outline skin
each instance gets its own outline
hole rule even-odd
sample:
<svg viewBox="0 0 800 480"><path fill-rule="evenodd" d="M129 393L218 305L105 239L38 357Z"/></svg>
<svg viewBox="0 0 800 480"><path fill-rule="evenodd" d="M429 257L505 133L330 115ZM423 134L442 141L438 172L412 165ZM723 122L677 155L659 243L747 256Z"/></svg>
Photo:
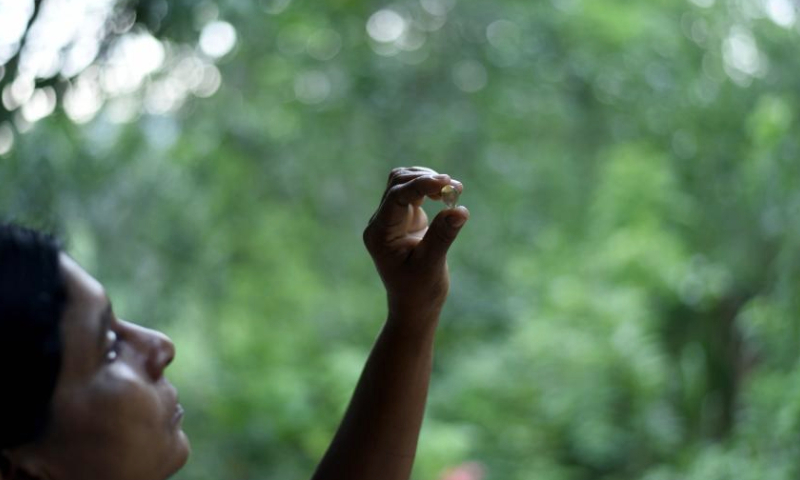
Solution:
<svg viewBox="0 0 800 480"><path fill-rule="evenodd" d="M184 465L189 453L189 443L180 426L181 409L177 402L177 391L164 377L164 370L174 357L175 349L171 341L163 334L117 319L102 286L69 257L62 253L60 261L67 287L69 301L62 320L63 362L53 399L53 419L45 437L35 444L23 447L7 454L12 464L11 478L106 480L165 479Z"/></svg>
<svg viewBox="0 0 800 480"><path fill-rule="evenodd" d="M443 210L429 223L421 206L426 197L439 200L442 186L453 185L461 192L463 187L460 182L426 168L413 167L396 169L391 172L380 206L363 233L364 241L387 291L388 317L371 353L339 430L312 480L407 480L411 473L424 412L432 366L434 337L440 314L449 290L449 275L445 255L470 215L465 207Z"/></svg>
<svg viewBox="0 0 800 480"><path fill-rule="evenodd" d="M43 440L1 454L10 467L0 480L165 480L184 465L191 449L179 422L183 412L177 401L177 393L163 374L176 352L172 343L165 335L115 318L102 286L65 254L61 256L61 267L67 283L69 301L63 320L64 360L53 399L53 415L50 427ZM445 254L470 214L464 207L443 210L430 223L421 206L425 198L439 199L442 186L451 185L461 191L461 183L424 167L393 169L379 207L364 231L363 239L387 291L388 317L369 357L350 404L332 442L311 480L406 480L410 477L425 406L432 365L434 336L450 284Z"/></svg>

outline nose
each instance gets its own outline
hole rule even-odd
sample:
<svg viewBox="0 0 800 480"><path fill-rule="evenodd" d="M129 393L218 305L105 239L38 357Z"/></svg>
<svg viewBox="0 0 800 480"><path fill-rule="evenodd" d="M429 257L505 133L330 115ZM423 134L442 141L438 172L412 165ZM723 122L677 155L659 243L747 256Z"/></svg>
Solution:
<svg viewBox="0 0 800 480"><path fill-rule="evenodd" d="M136 342L135 348L143 355L147 374L151 377L153 381L157 381L161 379L166 368L172 361L175 355L175 348L174 344L168 336L160 332L128 323L127 326L133 334L131 336Z"/></svg>
<svg viewBox="0 0 800 480"><path fill-rule="evenodd" d="M148 372L154 380L159 380L163 375L164 370L173 360L175 356L175 346L171 339L166 335L157 331L150 330L153 337L153 354L148 357Z"/></svg>

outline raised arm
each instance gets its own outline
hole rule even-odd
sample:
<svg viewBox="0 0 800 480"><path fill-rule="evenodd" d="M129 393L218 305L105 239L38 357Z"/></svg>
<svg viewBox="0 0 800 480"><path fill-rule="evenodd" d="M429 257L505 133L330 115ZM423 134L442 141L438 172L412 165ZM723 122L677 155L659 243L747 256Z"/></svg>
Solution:
<svg viewBox="0 0 800 480"><path fill-rule="evenodd" d="M380 205L364 232L364 241L387 291L388 317L369 357L350 404L333 441L313 476L313 480L406 480L410 477L426 401L432 363L434 336L440 313L449 289L449 278L446 261L447 251L470 214L464 207L442 210L429 225L427 217L421 206L426 197L439 200L442 187L452 184L459 192L463 188L460 182L426 168L414 167L393 169Z"/></svg>

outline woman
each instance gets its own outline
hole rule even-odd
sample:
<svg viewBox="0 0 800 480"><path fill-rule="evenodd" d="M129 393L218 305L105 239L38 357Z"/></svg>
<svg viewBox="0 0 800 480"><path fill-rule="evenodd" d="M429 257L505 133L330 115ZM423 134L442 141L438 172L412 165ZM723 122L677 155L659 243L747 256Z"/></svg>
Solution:
<svg viewBox="0 0 800 480"><path fill-rule="evenodd" d="M10 225L0 227L0 425L0 480L164 480L181 468L189 456L189 443L180 425L183 414L175 389L163 374L176 353L168 337L117 318L101 284L84 271L49 238L33 231ZM445 254L470 214L463 206L444 210L429 224L421 205L426 196L437 200L446 184L462 189L461 183L424 167L393 169L379 208L364 231L364 241L387 290L388 316L366 364L346 414L313 479L388 480L409 478L429 384L434 334L449 285Z"/></svg>

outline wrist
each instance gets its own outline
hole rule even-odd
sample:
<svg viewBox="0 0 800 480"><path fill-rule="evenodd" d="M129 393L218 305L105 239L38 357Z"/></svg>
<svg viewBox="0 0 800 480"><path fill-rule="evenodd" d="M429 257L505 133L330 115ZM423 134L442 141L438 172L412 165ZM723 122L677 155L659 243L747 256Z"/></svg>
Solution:
<svg viewBox="0 0 800 480"><path fill-rule="evenodd" d="M394 309L390 307L386 322L386 329L391 333L408 340L423 340L432 339L435 335L436 330L438 326L441 308L437 308L424 311L420 309L408 310L398 309Z"/></svg>
<svg viewBox="0 0 800 480"><path fill-rule="evenodd" d="M437 295L422 295L394 294L390 291L387 291L387 301L388 313L390 317L417 323L423 322L427 323L439 321L438 320L447 296Z"/></svg>

